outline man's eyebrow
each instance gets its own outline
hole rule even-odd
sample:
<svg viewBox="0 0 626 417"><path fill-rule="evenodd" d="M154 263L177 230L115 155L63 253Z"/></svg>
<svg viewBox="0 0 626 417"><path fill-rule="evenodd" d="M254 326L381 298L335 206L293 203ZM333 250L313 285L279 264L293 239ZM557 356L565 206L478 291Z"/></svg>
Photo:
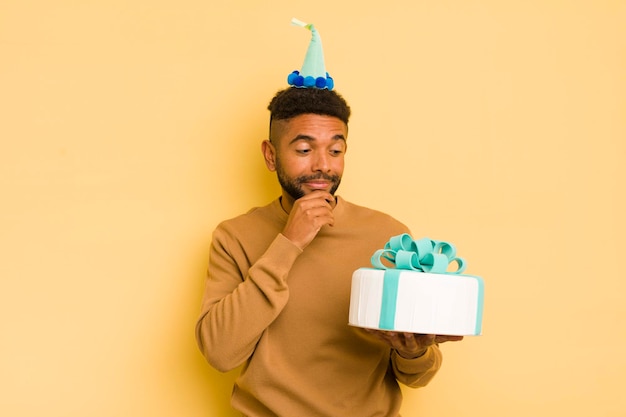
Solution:
<svg viewBox="0 0 626 417"><path fill-rule="evenodd" d="M317 140L313 137L308 135L303 134L299 134L293 139L288 144L292 144L298 141L307 141L311 142ZM341 134L337 134L332 137L333 140L341 140L346 141L345 135Z"/></svg>

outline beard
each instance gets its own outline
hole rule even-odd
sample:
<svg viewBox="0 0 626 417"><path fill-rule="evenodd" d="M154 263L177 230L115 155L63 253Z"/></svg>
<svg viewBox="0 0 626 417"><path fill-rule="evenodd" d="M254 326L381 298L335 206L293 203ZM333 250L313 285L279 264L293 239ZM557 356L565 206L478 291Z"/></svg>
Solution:
<svg viewBox="0 0 626 417"><path fill-rule="evenodd" d="M283 190L295 200L299 199L305 195L305 192L302 187L302 184L312 180L323 179L331 183L331 187L329 191L330 195L334 195L339 186L341 181L341 177L337 175L332 175L321 173L309 176L301 176L294 178L288 177L282 167L280 160L277 157L276 162L276 172L278 180Z"/></svg>

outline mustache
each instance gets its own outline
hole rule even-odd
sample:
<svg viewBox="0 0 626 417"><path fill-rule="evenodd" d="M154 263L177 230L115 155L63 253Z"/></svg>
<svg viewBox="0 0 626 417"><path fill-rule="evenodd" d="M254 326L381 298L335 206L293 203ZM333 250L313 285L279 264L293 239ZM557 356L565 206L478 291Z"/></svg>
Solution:
<svg viewBox="0 0 626 417"><path fill-rule="evenodd" d="M323 179L328 181L335 182L339 180L339 176L337 175L331 175L323 173L322 173L314 175L297 177L298 182L304 182Z"/></svg>

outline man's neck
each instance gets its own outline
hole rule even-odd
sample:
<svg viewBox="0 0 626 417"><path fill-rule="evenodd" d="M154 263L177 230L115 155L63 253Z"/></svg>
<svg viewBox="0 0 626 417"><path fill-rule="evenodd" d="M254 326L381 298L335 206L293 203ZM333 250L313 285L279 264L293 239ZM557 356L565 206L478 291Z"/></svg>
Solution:
<svg viewBox="0 0 626 417"><path fill-rule="evenodd" d="M289 214L293 206L294 202L294 200L290 197L292 196L286 196L283 194L279 199L280 204L283 210L288 214Z"/></svg>

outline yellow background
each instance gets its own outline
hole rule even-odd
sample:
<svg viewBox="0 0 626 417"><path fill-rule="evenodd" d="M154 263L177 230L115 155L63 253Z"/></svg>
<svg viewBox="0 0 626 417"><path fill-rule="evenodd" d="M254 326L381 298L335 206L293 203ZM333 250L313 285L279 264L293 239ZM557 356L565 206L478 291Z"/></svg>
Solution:
<svg viewBox="0 0 626 417"><path fill-rule="evenodd" d="M569 1L363 1L37 0L1 0L0 9L0 416L232 416L228 403L235 372L221 374L207 366L195 347L193 329L199 306L211 233L217 222L274 199L280 191L261 161L260 142L267 136L267 103L276 90L285 86L287 73L301 66L310 33L289 25L292 17L315 23L323 38L327 68L353 108L345 175L339 194L351 201L385 211L406 223L416 236L452 241L469 264L468 272L483 276L487 285L483 336L444 346L444 367L427 388L406 392L403 416L623 416L626 409L626 316L624 263L626 151L626 2L605 0Z"/></svg>

